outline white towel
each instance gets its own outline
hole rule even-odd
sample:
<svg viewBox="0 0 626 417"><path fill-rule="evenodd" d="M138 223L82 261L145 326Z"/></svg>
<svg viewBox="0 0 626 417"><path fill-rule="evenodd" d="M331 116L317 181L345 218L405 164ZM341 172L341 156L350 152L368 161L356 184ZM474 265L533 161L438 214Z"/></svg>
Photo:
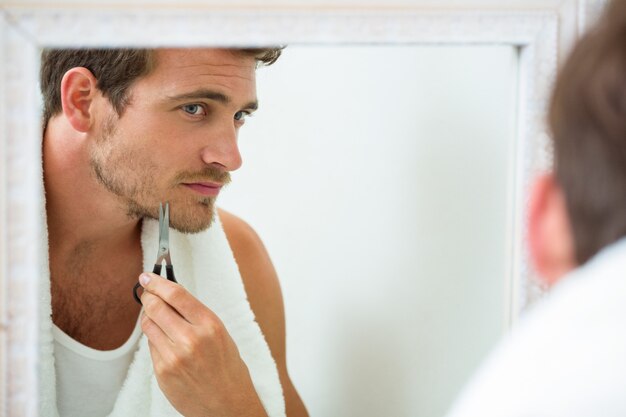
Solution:
<svg viewBox="0 0 626 417"><path fill-rule="evenodd" d="M171 229L170 234L170 247L177 280L182 285L219 316L237 345L241 356L248 367L255 387L265 409L270 417L285 417L284 398L276 366L268 346L251 310L236 263L217 214L216 221L207 231L193 235L183 234ZM154 373L146 336L142 334L138 348L110 417L161 417L180 416L160 390ZM51 312L50 280L48 260L47 230L41 246L44 257L41 267L40 314L40 417L57 417L55 377ZM144 255L144 270L151 271L154 263L154 255L158 246L158 222L154 220L144 220L142 230L142 247ZM131 296L132 285L128 285Z"/></svg>

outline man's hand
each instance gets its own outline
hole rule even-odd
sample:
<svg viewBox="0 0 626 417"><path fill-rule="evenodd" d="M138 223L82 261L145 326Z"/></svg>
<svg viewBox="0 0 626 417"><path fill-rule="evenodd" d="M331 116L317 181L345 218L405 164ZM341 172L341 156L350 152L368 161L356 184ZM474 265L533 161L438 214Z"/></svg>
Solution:
<svg viewBox="0 0 626 417"><path fill-rule="evenodd" d="M174 407L186 417L205 416L225 417L246 416L267 416L252 383L248 369L239 354L238 349L219 318L181 286L152 273L143 273L140 277L140 282L144 289L141 299L144 309L141 326L148 339L154 369L160 388Z"/></svg>

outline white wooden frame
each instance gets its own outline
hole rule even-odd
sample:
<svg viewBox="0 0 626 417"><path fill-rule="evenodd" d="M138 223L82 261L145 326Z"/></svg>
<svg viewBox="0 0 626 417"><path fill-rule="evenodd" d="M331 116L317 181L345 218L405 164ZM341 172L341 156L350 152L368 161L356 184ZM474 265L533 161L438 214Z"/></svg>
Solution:
<svg viewBox="0 0 626 417"><path fill-rule="evenodd" d="M38 275L48 255L39 244L43 230L41 191L41 137L38 87L37 83L39 51L43 47L116 46L242 46L276 44L509 44L519 48L521 60L515 164L511 168L508 252L507 318L511 321L541 292L533 283L524 248L524 223L528 184L533 174L550 166L551 153L543 122L549 90L556 73L558 61L574 40L563 36L563 9L574 8L577 17L565 21L575 26L574 33L580 32L599 12L604 0L566 0L558 5L535 10L523 8L458 10L453 7L436 11L427 9L363 9L356 6L333 9L316 9L277 7L267 11L256 8L219 9L207 7L170 8L162 6L151 8L81 8L68 5L65 9L52 7L0 6L0 416L37 416Z"/></svg>

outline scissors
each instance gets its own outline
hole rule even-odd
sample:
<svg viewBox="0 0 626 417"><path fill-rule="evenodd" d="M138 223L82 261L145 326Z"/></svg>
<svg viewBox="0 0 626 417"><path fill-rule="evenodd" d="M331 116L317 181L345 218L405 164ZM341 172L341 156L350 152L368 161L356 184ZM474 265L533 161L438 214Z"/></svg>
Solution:
<svg viewBox="0 0 626 417"><path fill-rule="evenodd" d="M159 246L157 254L157 258L152 272L160 276L163 262L165 260L166 278L170 281L177 283L171 261L169 247L169 203L165 202L165 212L163 209L163 204L160 202L159 213ZM140 304L142 303L137 293L138 289L141 288L141 284L137 283L133 289L133 295L136 301Z"/></svg>

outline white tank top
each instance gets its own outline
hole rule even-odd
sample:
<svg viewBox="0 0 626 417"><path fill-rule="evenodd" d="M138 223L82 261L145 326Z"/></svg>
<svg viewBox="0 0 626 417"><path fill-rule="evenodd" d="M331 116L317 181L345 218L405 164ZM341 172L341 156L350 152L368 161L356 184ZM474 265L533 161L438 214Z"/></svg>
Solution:
<svg viewBox="0 0 626 417"><path fill-rule="evenodd" d="M141 332L139 318L130 337L123 345L116 349L107 351L101 351L86 346L73 339L54 324L53 327L55 366L56 370L57 396L57 405L60 417L105 417L111 412L123 383L137 347Z"/></svg>

